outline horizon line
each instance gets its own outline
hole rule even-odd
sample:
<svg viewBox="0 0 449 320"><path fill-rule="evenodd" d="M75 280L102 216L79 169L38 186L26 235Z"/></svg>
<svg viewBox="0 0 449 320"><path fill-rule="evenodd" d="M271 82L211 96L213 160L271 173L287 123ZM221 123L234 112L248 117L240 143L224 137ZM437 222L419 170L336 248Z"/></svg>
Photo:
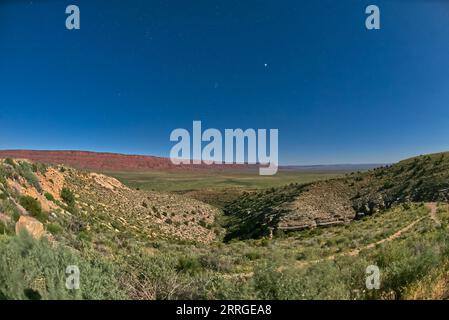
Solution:
<svg viewBox="0 0 449 320"><path fill-rule="evenodd" d="M143 154L127 153L120 152L102 151L82 150L76 149L0 149L0 152L9 152L7 151L16 152L75 152L97 154L105 154L126 156L139 157L146 157L163 159L170 160L170 158L162 156L154 155ZM374 162L354 163L349 162L345 163L341 163L307 164L285 164L277 166L280 168L305 167L313 167L336 166L379 166L390 165L397 162L384 163L386 162ZM260 165L260 163L250 164L246 163L232 163L238 165ZM182 159L192 161L195 159ZM222 163L223 166L226 163Z"/></svg>

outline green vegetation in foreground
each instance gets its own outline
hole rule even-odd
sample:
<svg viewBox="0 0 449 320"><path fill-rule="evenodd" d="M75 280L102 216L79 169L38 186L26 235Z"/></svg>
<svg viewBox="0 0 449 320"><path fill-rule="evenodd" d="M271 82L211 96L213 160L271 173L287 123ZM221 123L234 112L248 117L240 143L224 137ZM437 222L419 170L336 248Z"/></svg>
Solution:
<svg viewBox="0 0 449 320"><path fill-rule="evenodd" d="M243 192L272 187L277 187L292 183L296 183L303 184L342 176L343 172L311 172L289 171L279 171L275 176L260 176L257 171L216 171L204 170L188 171L175 170L171 171L124 172L105 172L105 174L112 176L116 178L126 185L132 188L151 191L174 192L187 195L210 204L221 207L226 203L235 199Z"/></svg>
<svg viewBox="0 0 449 320"><path fill-rule="evenodd" d="M53 300L58 299L123 299L127 297L118 284L119 274L117 268L111 261L107 261L97 254L86 250L82 254L68 247L57 245L53 245L44 239L40 241L34 240L24 232L18 236L10 236L0 235L0 299L27 299L32 300L49 299ZM82 279L80 290L67 290L65 284L65 272L67 267L72 265L78 266Z"/></svg>
<svg viewBox="0 0 449 320"><path fill-rule="evenodd" d="M209 245L166 242L153 242L139 245L131 243L126 244L113 255L106 258L94 253L91 242L85 241L77 252L61 244L50 244L45 240L35 241L24 236L0 235L0 296L7 299L72 298L97 299L111 298L152 299L376 299L398 299L412 297L434 285L433 281L447 281L445 270L449 260L449 236L448 231L449 213L447 207L441 207L437 214L443 224L438 228L423 205L414 205L392 209L384 213L364 218L347 225L292 233L287 236L280 234L271 240L265 238L257 240L232 241L228 244L214 243ZM80 291L71 292L64 289L62 281L66 265L79 264L82 276ZM366 268L370 265L377 265L381 271L381 290L365 290ZM413 226L396 239L382 243L353 256L345 254L356 248L362 248L387 237L416 221ZM334 254L335 260L324 259ZM438 298L445 298L444 293Z"/></svg>

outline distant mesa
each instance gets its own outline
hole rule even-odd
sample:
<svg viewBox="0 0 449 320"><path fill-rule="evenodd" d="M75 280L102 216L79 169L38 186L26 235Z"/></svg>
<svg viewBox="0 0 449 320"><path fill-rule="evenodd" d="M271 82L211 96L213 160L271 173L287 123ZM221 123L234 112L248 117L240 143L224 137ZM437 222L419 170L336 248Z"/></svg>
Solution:
<svg viewBox="0 0 449 320"><path fill-rule="evenodd" d="M0 158L6 158L27 159L33 161L56 165L62 164L76 168L81 169L104 171L137 171L160 170L180 170L215 169L219 170L230 169L246 169L255 168L255 166L242 164L224 165L208 165L204 164L198 165L174 165L169 158L140 155L131 155L102 152L78 151L64 151L30 150L0 150Z"/></svg>

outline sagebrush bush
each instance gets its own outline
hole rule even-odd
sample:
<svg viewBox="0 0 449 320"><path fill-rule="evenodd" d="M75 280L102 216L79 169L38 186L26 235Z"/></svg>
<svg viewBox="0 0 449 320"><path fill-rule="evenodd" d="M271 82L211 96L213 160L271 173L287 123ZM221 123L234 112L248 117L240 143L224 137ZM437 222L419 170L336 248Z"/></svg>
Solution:
<svg viewBox="0 0 449 320"><path fill-rule="evenodd" d="M127 291L132 299L162 300L171 299L187 299L195 297L196 294L191 282L187 275L177 271L176 269L178 261L175 257L169 255L159 256L149 256L137 250L132 252L126 259L120 263L122 268L125 272L121 278L122 285Z"/></svg>
<svg viewBox="0 0 449 320"><path fill-rule="evenodd" d="M44 195L46 199L50 201L55 202L55 199L53 195L47 192L46 191Z"/></svg>
<svg viewBox="0 0 449 320"><path fill-rule="evenodd" d="M0 235L3 234L8 235L12 235L14 234L14 230L12 226L13 225L9 225L1 221L0 222Z"/></svg>
<svg viewBox="0 0 449 320"><path fill-rule="evenodd" d="M20 215L16 206L10 199L4 199L0 200L0 211L12 217L13 222L15 222L19 219Z"/></svg>
<svg viewBox="0 0 449 320"><path fill-rule="evenodd" d="M204 255L198 258L201 265L204 269L207 269L219 272L230 272L232 271L234 267L232 262L229 258L225 257L221 257L216 255L211 254L205 255Z"/></svg>
<svg viewBox="0 0 449 320"><path fill-rule="evenodd" d="M4 161L5 163L13 167L15 167L16 164L15 163L13 159L11 158L6 158Z"/></svg>
<svg viewBox="0 0 449 320"><path fill-rule="evenodd" d="M55 223L48 223L46 227L49 232L54 235L60 234L63 230L63 229L59 224Z"/></svg>
<svg viewBox="0 0 449 320"><path fill-rule="evenodd" d="M18 166L16 167L19 175L25 178L29 184L35 187L38 192L42 192L42 188L39 181L37 177L33 171L33 165L25 161L20 161Z"/></svg>
<svg viewBox="0 0 449 320"><path fill-rule="evenodd" d="M6 299L118 299L126 297L117 281L118 275L117 271L113 265L102 260L97 254L95 258L83 258L71 250L58 245L52 245L45 240L35 241L24 232L18 237L0 236L0 296ZM76 265L80 270L80 290L68 290L65 285L66 281L66 267Z"/></svg>
<svg viewBox="0 0 449 320"><path fill-rule="evenodd" d="M27 212L37 219L42 222L45 222L47 217L45 213L42 212L42 208L40 202L35 199L29 196L21 196L19 200L20 205L27 210Z"/></svg>
<svg viewBox="0 0 449 320"><path fill-rule="evenodd" d="M178 263L176 267L177 271L191 273L191 274L199 272L202 268L202 266L198 258L199 257L180 257L178 261Z"/></svg>
<svg viewBox="0 0 449 320"><path fill-rule="evenodd" d="M63 200L69 207L73 207L75 204L75 197L72 191L69 189L65 187L63 188L62 189L60 195Z"/></svg>

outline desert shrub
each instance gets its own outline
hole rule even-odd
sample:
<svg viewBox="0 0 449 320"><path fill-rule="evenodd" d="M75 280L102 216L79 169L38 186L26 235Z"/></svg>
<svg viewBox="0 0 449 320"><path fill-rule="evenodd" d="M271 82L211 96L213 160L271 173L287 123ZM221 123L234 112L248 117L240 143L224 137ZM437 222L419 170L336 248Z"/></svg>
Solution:
<svg viewBox="0 0 449 320"><path fill-rule="evenodd" d="M63 187L60 195L64 202L70 207L74 207L75 203L75 197L72 191L69 189L65 187Z"/></svg>
<svg viewBox="0 0 449 320"><path fill-rule="evenodd" d="M46 226L48 231L52 234L55 235L60 234L63 230L61 226L59 224L55 223L51 223Z"/></svg>
<svg viewBox="0 0 449 320"><path fill-rule="evenodd" d="M384 190L392 188L394 185L395 184L391 181L385 181L383 185L383 188Z"/></svg>
<svg viewBox="0 0 449 320"><path fill-rule="evenodd" d="M42 163L34 163L33 162L32 167L33 172L38 172L42 174L43 175L45 174L48 168L48 166L46 164Z"/></svg>
<svg viewBox="0 0 449 320"><path fill-rule="evenodd" d="M90 234L86 231L80 231L78 234L78 239L83 242L91 242L92 240L92 238Z"/></svg>
<svg viewBox="0 0 449 320"><path fill-rule="evenodd" d="M254 290L256 290L258 298L263 299L281 299L283 295L291 293L285 291L285 281L283 278L283 273L277 270L277 266L273 264L264 264L256 269L254 276Z"/></svg>
<svg viewBox="0 0 449 320"><path fill-rule="evenodd" d="M267 263L257 268L254 275L254 288L258 299L279 299L283 300L290 299L348 299L351 295L346 281L346 277L338 267L332 261L315 265L305 270L301 269L297 270L280 271L278 267L273 263Z"/></svg>
<svg viewBox="0 0 449 320"><path fill-rule="evenodd" d="M261 258L261 254L259 252L255 251L250 251L245 254L245 256L246 258L252 261L255 260L257 260Z"/></svg>
<svg viewBox="0 0 449 320"><path fill-rule="evenodd" d="M203 268L208 269L219 272L230 272L233 270L233 266L232 262L229 258L221 257L216 255L208 254L209 255L204 255L199 258L200 263Z"/></svg>
<svg viewBox="0 0 449 320"><path fill-rule="evenodd" d="M252 300L257 299L256 293L254 289L252 280L244 281L237 277L225 277L218 275L210 275L207 281L204 285L204 291L206 291L205 298L208 299L231 300Z"/></svg>
<svg viewBox="0 0 449 320"><path fill-rule="evenodd" d="M3 185L4 184L6 183L6 179L11 178L14 176L14 170L11 166L7 166L0 164L0 181Z"/></svg>
<svg viewBox="0 0 449 320"><path fill-rule="evenodd" d="M45 192L44 196L45 196L47 200L54 202L55 200L55 199L52 194L51 194L47 192Z"/></svg>
<svg viewBox="0 0 449 320"><path fill-rule="evenodd" d="M13 167L15 167L15 163L13 159L11 158L6 158L4 161L5 163Z"/></svg>
<svg viewBox="0 0 449 320"><path fill-rule="evenodd" d="M207 225L207 223L205 219L203 218L199 221L199 225L203 227L206 227Z"/></svg>
<svg viewBox="0 0 449 320"><path fill-rule="evenodd" d="M192 274L199 272L202 268L201 264L198 258L196 257L181 257L178 259L178 263L176 266L176 270L180 272L184 272Z"/></svg>
<svg viewBox="0 0 449 320"><path fill-rule="evenodd" d="M300 252L296 255L296 259L299 260L304 260L308 257L307 256L304 252Z"/></svg>
<svg viewBox="0 0 449 320"><path fill-rule="evenodd" d="M13 221L13 222L17 222L19 220L20 216L19 210L18 210L16 206L11 200L7 199L8 200L1 201L0 204L0 210L10 215Z"/></svg>
<svg viewBox="0 0 449 320"><path fill-rule="evenodd" d="M132 251L123 263L122 267L125 272L121 278L121 282L123 286L127 291L132 299L148 299L155 300L178 299L200 299L200 292L205 286L191 278L189 273L176 271L179 264L178 258L170 255L156 256L151 256L143 254L139 251Z"/></svg>
<svg viewBox="0 0 449 320"><path fill-rule="evenodd" d="M45 240L36 241L25 233L17 237L0 237L0 295L6 299L117 299L126 297L116 280L118 275L113 265L96 256L92 258L83 258L70 250L61 246L53 246ZM72 265L78 266L80 271L80 290L68 290L65 285L66 281L66 268Z"/></svg>
<svg viewBox="0 0 449 320"><path fill-rule="evenodd" d="M121 222L115 221L110 221L110 225L115 229L118 230L122 230L123 228L123 226L119 223Z"/></svg>
<svg viewBox="0 0 449 320"><path fill-rule="evenodd" d="M20 205L26 209L31 215L37 219L42 222L45 222L47 217L45 213L42 212L42 209L40 203L35 199L30 196L21 196L19 200Z"/></svg>
<svg viewBox="0 0 449 320"><path fill-rule="evenodd" d="M13 235L14 233L14 231L11 225L8 225L1 221L0 222L0 235L3 234L9 235Z"/></svg>
<svg viewBox="0 0 449 320"><path fill-rule="evenodd" d="M250 294L245 292L250 289L248 285L234 279L228 280L223 277L212 274L206 271L200 272L191 272L192 268L198 268L198 259L194 257L181 258L175 254L153 255L144 254L139 248L138 250L131 250L129 255L120 262L124 271L122 278L123 285L127 290L132 299L171 300L180 299L213 299L250 298Z"/></svg>
<svg viewBox="0 0 449 320"><path fill-rule="evenodd" d="M21 161L18 166L17 168L19 175L20 175L31 185L35 187L38 192L42 192L42 189L38 179L33 171L33 165L25 161Z"/></svg>
<svg viewBox="0 0 449 320"><path fill-rule="evenodd" d="M264 247L268 247L270 244L271 243L269 239L267 238L263 238L256 244L259 246Z"/></svg>

